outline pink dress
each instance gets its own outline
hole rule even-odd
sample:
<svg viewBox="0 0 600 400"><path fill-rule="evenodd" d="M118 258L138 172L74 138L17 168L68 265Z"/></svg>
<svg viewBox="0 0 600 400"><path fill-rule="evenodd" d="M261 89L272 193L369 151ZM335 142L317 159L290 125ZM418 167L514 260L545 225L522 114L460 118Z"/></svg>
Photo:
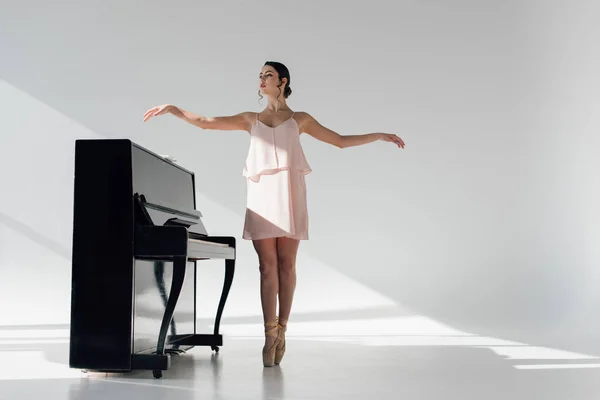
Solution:
<svg viewBox="0 0 600 400"><path fill-rule="evenodd" d="M285 236L300 240L308 240L308 219L306 186L304 176L312 171L306 159L301 145L298 125L293 116L275 127L270 127L260 121L257 113L257 119L250 132L250 146L243 173L247 180L247 205L242 239L255 240Z"/></svg>

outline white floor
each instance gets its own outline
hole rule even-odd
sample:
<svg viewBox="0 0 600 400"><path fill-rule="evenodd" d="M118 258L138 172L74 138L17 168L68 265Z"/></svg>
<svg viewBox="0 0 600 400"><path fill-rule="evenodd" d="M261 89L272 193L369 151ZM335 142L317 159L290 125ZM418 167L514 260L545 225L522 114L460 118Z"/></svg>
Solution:
<svg viewBox="0 0 600 400"><path fill-rule="evenodd" d="M288 335L288 351L281 367L263 368L260 353L262 343L259 324L224 325L225 343L218 355L207 348L196 348L174 359L172 368L159 380L154 379L149 370L127 374L87 374L68 368L68 327L7 328L0 327L0 399L110 399L147 400L170 399L415 399L540 399L549 400L598 399L600 392L600 361L597 357L479 336L453 330L426 318L417 316L400 316L368 320L297 322ZM375 327L379 327L377 336L366 336Z"/></svg>

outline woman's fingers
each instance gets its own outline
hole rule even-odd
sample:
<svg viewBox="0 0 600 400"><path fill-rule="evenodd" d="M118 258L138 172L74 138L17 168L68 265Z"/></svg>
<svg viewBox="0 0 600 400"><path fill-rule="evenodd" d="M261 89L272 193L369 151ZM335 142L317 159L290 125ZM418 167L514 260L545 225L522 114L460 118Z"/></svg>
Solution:
<svg viewBox="0 0 600 400"><path fill-rule="evenodd" d="M154 116L156 116L157 111L161 108L158 107L155 107L147 111L144 115L144 121L146 121L150 118Z"/></svg>

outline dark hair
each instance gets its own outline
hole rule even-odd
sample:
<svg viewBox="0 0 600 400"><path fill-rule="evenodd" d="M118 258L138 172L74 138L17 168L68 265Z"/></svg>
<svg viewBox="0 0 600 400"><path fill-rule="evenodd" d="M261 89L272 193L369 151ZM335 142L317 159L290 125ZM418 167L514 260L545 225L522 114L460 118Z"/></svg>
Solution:
<svg viewBox="0 0 600 400"><path fill-rule="evenodd" d="M292 94L292 90L290 86L291 79L289 71L287 67L283 64L279 62L273 61L267 61L263 66L270 66L274 68L277 72L280 80L283 78L287 78L287 83L283 93L284 98L288 98ZM280 88L280 94L281 92L281 83L278 87ZM262 99L262 94L261 96L259 91L260 98Z"/></svg>

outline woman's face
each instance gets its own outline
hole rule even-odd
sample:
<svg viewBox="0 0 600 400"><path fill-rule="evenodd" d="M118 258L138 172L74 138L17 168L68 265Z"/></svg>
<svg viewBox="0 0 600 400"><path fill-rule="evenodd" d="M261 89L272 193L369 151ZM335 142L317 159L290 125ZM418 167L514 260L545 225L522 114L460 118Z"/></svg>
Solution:
<svg viewBox="0 0 600 400"><path fill-rule="evenodd" d="M284 86L278 89L279 81L278 74L274 68L270 66L264 66L261 71L259 75L259 89L262 94L278 96L281 88L281 93L283 93Z"/></svg>

